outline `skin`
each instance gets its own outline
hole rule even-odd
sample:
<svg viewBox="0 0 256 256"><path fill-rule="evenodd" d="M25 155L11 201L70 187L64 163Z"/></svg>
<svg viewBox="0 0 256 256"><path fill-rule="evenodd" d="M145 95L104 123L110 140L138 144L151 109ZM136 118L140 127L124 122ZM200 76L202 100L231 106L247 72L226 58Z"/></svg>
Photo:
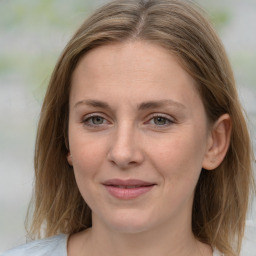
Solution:
<svg viewBox="0 0 256 256"><path fill-rule="evenodd" d="M173 255L177 256L196 255L213 255L210 246L201 243L194 238L191 228L191 216L194 192L202 167L209 170L217 167L224 157L229 143L230 124L229 115L223 115L213 126L208 123L204 107L193 80L178 63L177 59L161 47L141 41L133 41L102 46L90 51L79 63L73 74L70 98L69 133L70 152L66 158L73 167L78 187L84 199L92 210L93 228L71 236L68 243L68 255L141 255ZM106 179L138 179L156 184L150 191L134 199L124 200L113 197L102 184Z"/></svg>

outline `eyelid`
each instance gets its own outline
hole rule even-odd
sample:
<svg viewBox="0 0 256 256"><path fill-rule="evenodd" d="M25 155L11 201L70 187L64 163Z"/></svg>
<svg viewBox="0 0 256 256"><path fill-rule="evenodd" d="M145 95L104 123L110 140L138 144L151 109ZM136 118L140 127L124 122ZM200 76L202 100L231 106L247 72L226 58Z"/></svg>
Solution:
<svg viewBox="0 0 256 256"><path fill-rule="evenodd" d="M148 116L150 117L148 119L152 120L150 119L157 117L161 117L165 118L171 122L176 122L176 119L172 116L168 114L160 113L154 113Z"/></svg>
<svg viewBox="0 0 256 256"><path fill-rule="evenodd" d="M153 117L158 117L159 116L164 117L168 119L173 119L174 121L174 119L171 115L163 113L156 113L158 112L152 114Z"/></svg>
<svg viewBox="0 0 256 256"><path fill-rule="evenodd" d="M92 117L99 116L105 118L106 115L100 112L93 112L91 113L90 113L83 115L82 119L84 120L85 119Z"/></svg>

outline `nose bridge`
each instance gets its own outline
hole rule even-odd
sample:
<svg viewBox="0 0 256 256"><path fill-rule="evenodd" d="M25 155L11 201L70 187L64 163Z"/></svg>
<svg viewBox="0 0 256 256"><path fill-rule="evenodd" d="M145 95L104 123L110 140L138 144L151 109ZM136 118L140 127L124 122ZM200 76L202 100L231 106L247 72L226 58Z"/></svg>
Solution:
<svg viewBox="0 0 256 256"><path fill-rule="evenodd" d="M121 123L117 126L113 135L109 152L109 160L117 165L122 168L128 168L129 166L139 164L143 160L143 156L142 151L139 145L139 132L135 125L134 125L132 121L128 120L126 120Z"/></svg>
<svg viewBox="0 0 256 256"><path fill-rule="evenodd" d="M117 145L125 146L129 147L132 146L132 138L134 135L135 130L133 126L134 126L131 121L125 121L119 125L118 126L116 130L116 134L115 139Z"/></svg>

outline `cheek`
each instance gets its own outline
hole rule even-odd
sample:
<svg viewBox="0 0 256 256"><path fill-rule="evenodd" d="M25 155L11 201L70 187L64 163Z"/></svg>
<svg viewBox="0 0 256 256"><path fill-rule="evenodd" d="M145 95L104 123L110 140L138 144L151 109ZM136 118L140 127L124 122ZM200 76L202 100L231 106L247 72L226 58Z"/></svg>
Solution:
<svg viewBox="0 0 256 256"><path fill-rule="evenodd" d="M78 139L78 136L74 136L76 137L71 137L70 142L70 149L72 156L73 165L74 171L76 176L81 178L93 175L96 173L104 158L105 153L104 144L105 143L97 143L97 140L92 139L87 136L80 136Z"/></svg>
<svg viewBox="0 0 256 256"><path fill-rule="evenodd" d="M165 179L169 179L170 182L176 182L177 180L181 180L188 183L192 181L193 185L196 182L201 171L205 150L205 145L204 140L202 136L198 136L197 133L189 131L191 133L182 132L182 135L174 134L170 135L171 139L157 145L156 144L154 148L151 152L151 155L159 156L154 158L156 160L155 165L158 165L158 168L162 175Z"/></svg>
<svg viewBox="0 0 256 256"><path fill-rule="evenodd" d="M71 153L72 151L73 167L74 173L77 185L83 198L91 208L96 197L99 199L98 191L95 188L94 184L97 179L99 173L102 168L104 156L104 149L103 145L100 145L93 140L88 138L81 139L81 136L79 140L74 140L70 145Z"/></svg>

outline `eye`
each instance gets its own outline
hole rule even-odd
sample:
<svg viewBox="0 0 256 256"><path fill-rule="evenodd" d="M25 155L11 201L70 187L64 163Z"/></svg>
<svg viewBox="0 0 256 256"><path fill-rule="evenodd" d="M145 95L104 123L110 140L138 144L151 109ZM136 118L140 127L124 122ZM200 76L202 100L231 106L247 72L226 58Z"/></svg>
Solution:
<svg viewBox="0 0 256 256"><path fill-rule="evenodd" d="M173 117L172 119L169 115L159 114L154 114L152 118L151 117L147 123L151 125L151 126L155 126L159 128L162 128L167 127L172 124L174 123Z"/></svg>
<svg viewBox="0 0 256 256"><path fill-rule="evenodd" d="M159 117L155 117L154 116L153 121L155 125L161 125L159 126L165 125L170 123L170 119L169 121L168 119L164 117L158 116Z"/></svg>
<svg viewBox="0 0 256 256"><path fill-rule="evenodd" d="M90 118L91 122L95 125L100 125L104 123L104 118L103 118L99 116L95 116Z"/></svg>
<svg viewBox="0 0 256 256"><path fill-rule="evenodd" d="M87 116L83 119L82 123L87 126L92 127L101 127L106 125L110 123L103 117L99 115L90 115L92 116Z"/></svg>

